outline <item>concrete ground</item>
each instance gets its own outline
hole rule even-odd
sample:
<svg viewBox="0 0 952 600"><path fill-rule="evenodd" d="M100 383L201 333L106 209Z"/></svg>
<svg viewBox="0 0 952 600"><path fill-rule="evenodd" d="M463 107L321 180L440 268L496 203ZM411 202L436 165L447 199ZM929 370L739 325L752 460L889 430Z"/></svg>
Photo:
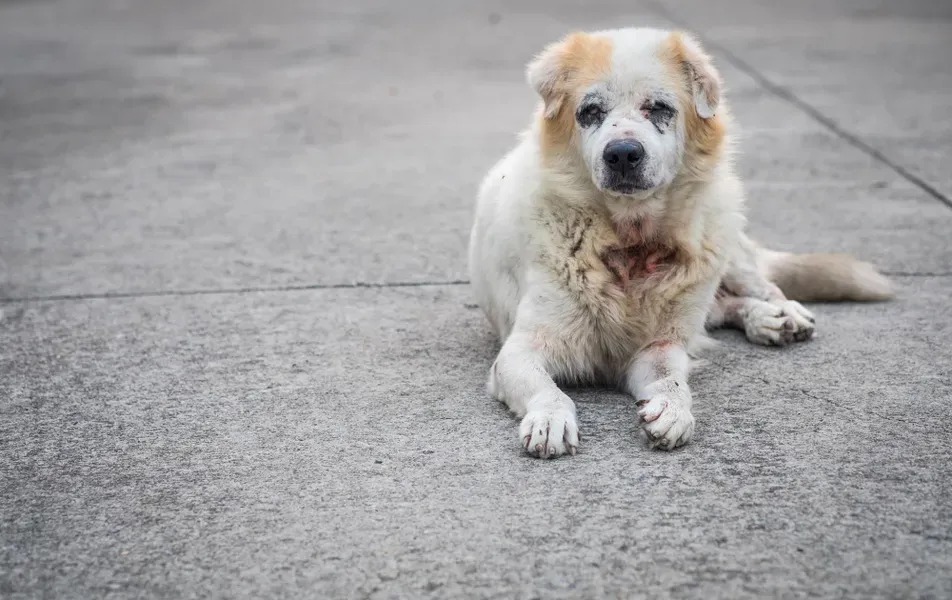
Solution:
<svg viewBox="0 0 952 600"><path fill-rule="evenodd" d="M0 7L0 596L7 598L248 597L356 598L755 597L952 598L952 81L952 3L874 0L440 1L4 0ZM731 332L694 378L698 431L693 444L669 455L645 449L630 400L605 390L575 390L585 439L579 456L545 463L522 455L513 418L487 397L482 383L497 346L466 285L465 249L476 184L528 121L535 99L523 80L523 65L541 46L573 28L677 24L706 39L725 77L744 135L739 162L750 191L752 232L775 249L851 251L891 273L901 288L899 300L885 304L816 306L821 338L783 350L753 347Z"/></svg>

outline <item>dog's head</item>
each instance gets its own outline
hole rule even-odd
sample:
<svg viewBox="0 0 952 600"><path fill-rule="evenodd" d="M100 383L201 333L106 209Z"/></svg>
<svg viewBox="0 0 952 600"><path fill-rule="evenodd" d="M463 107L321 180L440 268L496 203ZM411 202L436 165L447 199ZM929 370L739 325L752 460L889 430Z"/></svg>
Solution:
<svg viewBox="0 0 952 600"><path fill-rule="evenodd" d="M719 114L721 80L699 43L685 33L648 29L623 29L594 33L575 33L546 48L528 67L528 81L542 98L541 139L543 154L549 161L584 167L596 188L615 197L649 197L656 189L673 183L681 174L710 168L720 151L725 129Z"/></svg>

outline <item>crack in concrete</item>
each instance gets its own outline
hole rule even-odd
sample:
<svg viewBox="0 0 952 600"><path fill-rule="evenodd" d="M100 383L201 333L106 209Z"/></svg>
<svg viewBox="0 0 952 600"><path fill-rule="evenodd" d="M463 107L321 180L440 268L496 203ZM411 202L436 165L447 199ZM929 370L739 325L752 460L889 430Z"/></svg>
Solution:
<svg viewBox="0 0 952 600"><path fill-rule="evenodd" d="M58 295L0 298L0 304L8 304L34 302L89 300L94 299L113 299L178 296L214 295L318 290L429 287L468 285L469 280L449 280L442 281L402 282L380 283L357 282L353 283L296 285L209 289L175 290L160 290L137 292L113 292L82 294L68 294Z"/></svg>

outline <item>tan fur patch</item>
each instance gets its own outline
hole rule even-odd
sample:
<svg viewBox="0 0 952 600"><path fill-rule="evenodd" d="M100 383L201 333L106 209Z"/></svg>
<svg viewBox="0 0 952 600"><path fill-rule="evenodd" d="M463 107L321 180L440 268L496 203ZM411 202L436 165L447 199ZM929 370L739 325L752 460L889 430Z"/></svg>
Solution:
<svg viewBox="0 0 952 600"><path fill-rule="evenodd" d="M660 46L657 55L667 68L671 76L672 87L677 90L682 113L685 119L686 154L701 162L698 167L712 166L719 158L723 148L726 130L724 114L726 110L722 98L715 115L707 120L698 115L695 104L693 87L695 78L709 76L717 78L716 74L702 72L707 69L711 69L708 57L702 55L698 56L695 51L687 46L680 32L672 32ZM720 98L708 96L710 101L717 103Z"/></svg>
<svg viewBox="0 0 952 600"><path fill-rule="evenodd" d="M581 32L577 32L569 35L551 50L557 53L558 73L552 87L553 93L561 95L558 112L552 118L545 118L544 112L540 112L542 149L545 156L550 156L564 150L570 143L575 132L575 104L581 93L609 72L613 45L610 39Z"/></svg>

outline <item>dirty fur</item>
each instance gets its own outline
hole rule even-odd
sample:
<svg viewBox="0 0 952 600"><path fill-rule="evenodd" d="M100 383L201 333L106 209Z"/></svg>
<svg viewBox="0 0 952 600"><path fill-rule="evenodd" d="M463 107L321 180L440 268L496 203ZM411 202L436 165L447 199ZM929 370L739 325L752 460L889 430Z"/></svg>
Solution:
<svg viewBox="0 0 952 600"><path fill-rule="evenodd" d="M489 392L521 418L520 442L532 456L549 457L576 453L580 442L575 405L558 384L609 384L627 391L638 402L638 418L650 447L670 450L689 442L694 432L688 358L706 341L705 330L715 327L738 327L755 343L782 345L811 338L815 325L813 315L784 292L796 288L796 297L814 299L870 299L888 297L888 282L867 265L849 257L811 259L763 250L745 235L744 189L732 166L731 119L718 72L698 42L688 34L646 28L573 34L545 49L528 65L527 78L542 100L534 119L518 144L488 172L480 188L469 250L470 273L476 297L503 344L490 372ZM645 155L627 155L631 168L623 171L609 160L607 145L618 139L638 142ZM604 98L604 114L577 122L581 103L593 97ZM675 106L662 128L652 112L660 99ZM827 274L811 288L810 269Z"/></svg>

